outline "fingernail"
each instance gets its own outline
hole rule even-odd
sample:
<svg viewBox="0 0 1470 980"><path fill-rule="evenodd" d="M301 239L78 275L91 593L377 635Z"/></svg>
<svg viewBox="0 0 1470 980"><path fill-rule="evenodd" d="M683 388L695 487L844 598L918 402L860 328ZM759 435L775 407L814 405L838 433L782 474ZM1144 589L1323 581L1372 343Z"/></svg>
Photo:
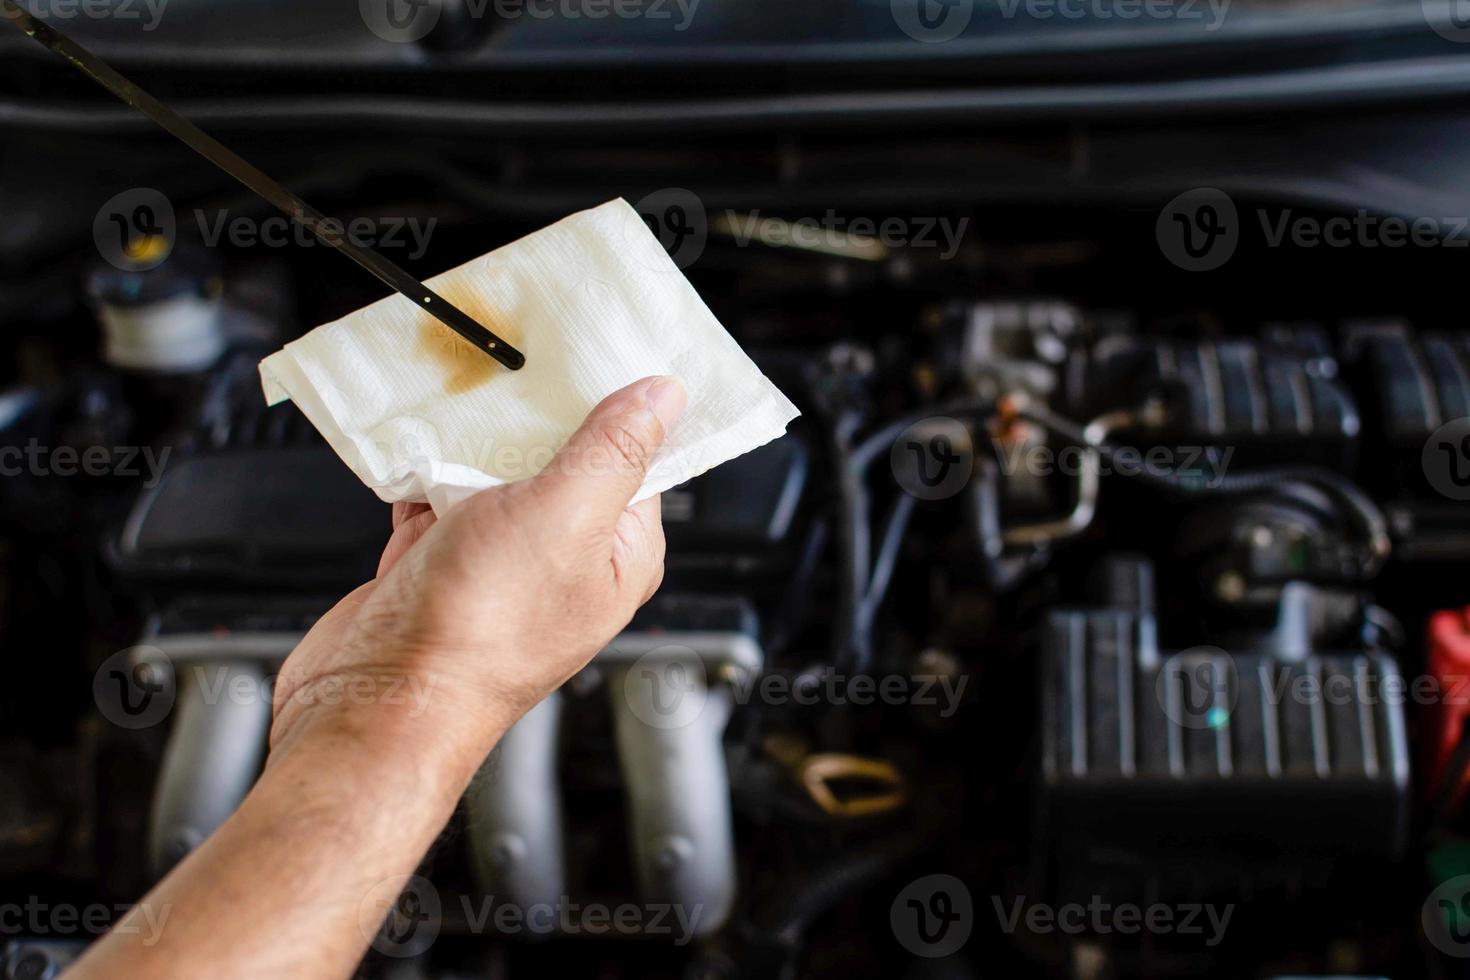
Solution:
<svg viewBox="0 0 1470 980"><path fill-rule="evenodd" d="M682 414L687 403L687 393L681 381L675 376L663 376L656 379L646 390L645 396L650 409L661 422L666 433L669 432Z"/></svg>

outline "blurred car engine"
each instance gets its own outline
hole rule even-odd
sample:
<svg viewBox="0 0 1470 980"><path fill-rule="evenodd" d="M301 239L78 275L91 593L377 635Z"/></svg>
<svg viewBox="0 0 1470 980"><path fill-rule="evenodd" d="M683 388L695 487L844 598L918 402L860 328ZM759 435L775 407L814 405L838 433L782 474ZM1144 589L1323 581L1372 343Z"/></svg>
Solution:
<svg viewBox="0 0 1470 980"><path fill-rule="evenodd" d="M611 196L632 200L733 336L804 413L785 437L663 495L668 568L661 592L589 667L523 719L494 751L363 964L363 977L514 977L542 970L603 977L1456 976L1470 909L1434 898L1470 870L1470 734L1464 697L1470 658L1470 352L1457 251L1281 248L1262 241L1255 214L1402 211L1407 186L1429 207L1450 193L1412 147L1444 146L1443 172L1464 173L1464 114L1320 113L1283 102L1250 115L962 115L855 108L824 121L741 107L816 92L835 101L954 82L942 67L878 58L869 73L827 62L732 80L687 58L571 65L587 23L549 47L450 13L418 43L378 48L351 12L301 2L291 44L250 33L286 8L178 3L155 38L79 22L75 31L332 215L368 222L385 252L426 277ZM125 908L229 816L257 777L268 749L271 677L318 615L374 573L390 517L291 404L264 406L255 364L282 343L380 296L380 287L324 248L265 233L269 210L16 43L0 68L0 315L9 339L0 354L0 638L9 668L0 696L0 913L0 976L54 977L89 939L35 908ZM1156 220L1177 192L1223 186L1244 215L1240 246L1218 274L1193 274L1160 251ZM1122 73L1072 64L1079 93ZM1017 63L994 71L1001 87L1037 82ZM502 42L520 61L477 61ZM251 23L229 45L217 25ZM1171 55L1156 82L1185 71ZM1351 156L1394 144L1404 155Z"/></svg>

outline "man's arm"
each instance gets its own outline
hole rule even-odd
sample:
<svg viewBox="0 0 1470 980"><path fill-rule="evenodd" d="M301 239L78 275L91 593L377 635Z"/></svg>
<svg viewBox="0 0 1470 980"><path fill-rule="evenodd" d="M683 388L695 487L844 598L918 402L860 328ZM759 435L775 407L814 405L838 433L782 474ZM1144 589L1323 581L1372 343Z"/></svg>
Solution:
<svg viewBox="0 0 1470 980"><path fill-rule="evenodd" d="M579 669L615 635L662 581L663 543L657 499L627 506L685 400L678 382L653 380L636 383L603 401L547 470L535 479L481 493L438 522L422 508L395 508L395 533L377 579L347 597L320 621L284 665L277 683L271 752L264 773L236 813L173 871L67 974L76 977L350 976L401 887L443 827L483 758L514 721ZM425 700L326 698L312 695L356 683L362 691L427 691Z"/></svg>
<svg viewBox="0 0 1470 980"><path fill-rule="evenodd" d="M173 871L68 975L118 977L348 976L355 968L396 892L392 883L411 873L449 817L474 768L459 760L436 759L433 744L381 734L330 736L314 734L278 754L235 815Z"/></svg>

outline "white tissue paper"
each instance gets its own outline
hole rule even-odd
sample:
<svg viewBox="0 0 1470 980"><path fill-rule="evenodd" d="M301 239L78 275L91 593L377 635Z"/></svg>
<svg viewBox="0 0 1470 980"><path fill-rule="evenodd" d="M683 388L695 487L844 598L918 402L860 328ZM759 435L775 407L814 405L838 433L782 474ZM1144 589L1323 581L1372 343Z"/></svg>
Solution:
<svg viewBox="0 0 1470 980"><path fill-rule="evenodd" d="M689 404L634 500L652 496L779 437L798 412L725 331L631 206L619 199L570 217L428 281L431 288L526 354L526 365L516 373L503 367L403 297L396 294L311 332L260 362L263 389L270 405L290 398L358 476L385 501L427 501L439 514L480 490L531 476L545 466L602 397L649 375L676 375L686 386Z"/></svg>

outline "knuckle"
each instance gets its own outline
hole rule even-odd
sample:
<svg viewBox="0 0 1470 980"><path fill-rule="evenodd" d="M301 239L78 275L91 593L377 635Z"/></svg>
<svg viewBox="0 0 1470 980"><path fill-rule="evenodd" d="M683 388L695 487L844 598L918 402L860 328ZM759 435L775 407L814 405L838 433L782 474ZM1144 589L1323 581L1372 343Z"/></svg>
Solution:
<svg viewBox="0 0 1470 980"><path fill-rule="evenodd" d="M641 471L646 470L652 458L654 451L648 436L629 423L620 421L610 425L602 431L602 440L604 448L608 451L614 464L630 470Z"/></svg>

